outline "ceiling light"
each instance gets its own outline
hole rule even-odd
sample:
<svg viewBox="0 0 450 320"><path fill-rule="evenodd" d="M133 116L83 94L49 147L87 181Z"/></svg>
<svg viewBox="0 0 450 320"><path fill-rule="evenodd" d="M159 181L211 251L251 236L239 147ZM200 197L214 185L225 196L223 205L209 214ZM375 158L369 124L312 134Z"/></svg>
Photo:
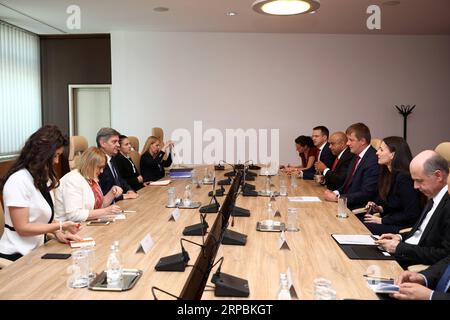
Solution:
<svg viewBox="0 0 450 320"><path fill-rule="evenodd" d="M225 15L230 16L235 16L238 14L235 12L229 12Z"/></svg>
<svg viewBox="0 0 450 320"><path fill-rule="evenodd" d="M255 11L262 14L275 15L294 15L299 14L310 13L317 10L320 6L319 0L258 0L254 2L252 6Z"/></svg>

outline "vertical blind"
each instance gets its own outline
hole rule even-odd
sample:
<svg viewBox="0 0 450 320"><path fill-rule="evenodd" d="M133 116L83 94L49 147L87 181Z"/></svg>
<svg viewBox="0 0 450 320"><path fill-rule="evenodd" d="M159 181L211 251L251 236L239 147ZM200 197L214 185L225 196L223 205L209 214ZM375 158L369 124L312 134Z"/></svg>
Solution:
<svg viewBox="0 0 450 320"><path fill-rule="evenodd" d="M35 35L0 21L0 159L9 157L18 154L24 143L29 136L40 127L41 121L40 65L39 37Z"/></svg>

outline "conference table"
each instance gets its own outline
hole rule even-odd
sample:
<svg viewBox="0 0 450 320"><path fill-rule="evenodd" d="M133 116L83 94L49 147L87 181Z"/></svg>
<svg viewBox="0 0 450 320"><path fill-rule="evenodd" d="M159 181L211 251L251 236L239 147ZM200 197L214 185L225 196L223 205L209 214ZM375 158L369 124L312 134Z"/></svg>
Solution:
<svg viewBox="0 0 450 320"><path fill-rule="evenodd" d="M123 268L141 269L144 273L131 290L119 292L90 290L86 288L73 289L67 286L72 259L62 260L45 260L40 257L47 253L70 253L74 250L68 245L50 241L0 271L0 299L24 299L99 300L120 299L149 300L154 299L151 288L156 287L179 297L201 250L199 246L186 242L182 243L191 258L184 272L164 272L154 270L160 258L181 252L180 237L202 244L202 236L182 236L184 227L201 222L198 209L179 209L180 215L177 220L169 219L174 208L166 208L168 187L176 187L177 197L182 197L184 190L190 179L175 179L167 186L149 186L140 190L138 199L118 201L122 209L137 212L126 213L126 219L117 221L105 226L88 226L84 222L79 233L80 237L92 237L96 241L94 271L99 273L105 270L111 244L119 240ZM271 202L274 209L280 211L281 217L272 218L286 223L288 206L298 208L299 232L284 232L289 249L279 249L280 232L258 232L255 227L258 221L268 219L268 197L245 197L238 195L236 202L237 206L250 209L251 217L235 217L228 229L246 234L248 238L245 246L220 245L216 258L225 257L220 271L248 280L250 292L248 299L276 299L279 288L280 273L290 269L294 286L299 299L313 299L313 279L322 278L330 280L337 299L379 299L367 285L363 274L374 274L385 277L396 277L403 269L393 260L350 260L332 238L330 234L371 234L349 210L349 219L336 218L337 204L323 201L306 203L290 202L287 197L277 197ZM287 187L289 196L316 196L323 200L324 187L312 181L298 180L298 188ZM212 190L210 184L193 188L193 201L200 201L204 205L209 203L208 192ZM147 253L137 252L141 241L149 234L155 244ZM224 299L214 296L213 285L209 280L201 299ZM259 175L255 181L249 182L256 185L257 190L263 189L267 178ZM208 214L206 220L211 228L219 214ZM280 175L272 178L273 190L279 190ZM156 299L175 299L162 292L156 292ZM216 171L216 179L222 179L225 171ZM205 170L202 166L196 169L199 173ZM221 204L225 197L218 197Z"/></svg>

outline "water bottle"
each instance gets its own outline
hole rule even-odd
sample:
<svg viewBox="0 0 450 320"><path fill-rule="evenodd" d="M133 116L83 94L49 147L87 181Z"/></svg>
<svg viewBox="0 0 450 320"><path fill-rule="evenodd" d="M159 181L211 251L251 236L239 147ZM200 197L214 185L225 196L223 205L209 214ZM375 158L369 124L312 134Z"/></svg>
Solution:
<svg viewBox="0 0 450 320"><path fill-rule="evenodd" d="M292 299L291 296L289 289L287 277L288 276L284 273L280 273L280 288L278 294L278 300L290 300Z"/></svg>
<svg viewBox="0 0 450 320"><path fill-rule="evenodd" d="M113 243L110 248L110 253L107 262L107 281L108 285L119 286L121 281L122 275L122 269L117 250L116 251L116 247Z"/></svg>
<svg viewBox="0 0 450 320"><path fill-rule="evenodd" d="M298 186L297 181L297 176L296 178L295 174L291 174L291 186L292 188L296 188Z"/></svg>
<svg viewBox="0 0 450 320"><path fill-rule="evenodd" d="M265 191L267 195L270 195L271 189L271 183L270 178L271 177L267 176L265 184Z"/></svg>
<svg viewBox="0 0 450 320"><path fill-rule="evenodd" d="M189 207L192 203L192 193L191 186L189 183L187 186L186 184L183 200L183 205L187 207Z"/></svg>

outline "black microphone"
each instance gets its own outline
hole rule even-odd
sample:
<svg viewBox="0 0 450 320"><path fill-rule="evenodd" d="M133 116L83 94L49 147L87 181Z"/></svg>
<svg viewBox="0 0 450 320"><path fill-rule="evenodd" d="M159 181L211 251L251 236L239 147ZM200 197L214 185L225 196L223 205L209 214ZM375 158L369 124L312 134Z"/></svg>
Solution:
<svg viewBox="0 0 450 320"><path fill-rule="evenodd" d="M232 180L229 176L227 179L220 180L218 181L218 185L231 185Z"/></svg>
<svg viewBox="0 0 450 320"><path fill-rule="evenodd" d="M215 296L224 297L248 297L250 292L249 291L248 281L244 279L240 278L221 272L221 267L225 257L221 257L213 266L214 267L220 261L220 265L212 277L211 281L215 286Z"/></svg>
<svg viewBox="0 0 450 320"><path fill-rule="evenodd" d="M219 211L220 205L217 200L216 195L215 189L216 183L216 179L214 176L213 185L213 191L212 189L213 194L209 204L204 206L199 209L200 213L216 213Z"/></svg>
<svg viewBox="0 0 450 320"><path fill-rule="evenodd" d="M185 249L182 243L184 241L186 241L199 246L204 250L204 246L183 238L181 238L180 241L182 252L174 255L168 256L161 258L155 267L155 270L160 271L173 271L184 272L187 263L190 259L188 252Z"/></svg>
<svg viewBox="0 0 450 320"><path fill-rule="evenodd" d="M207 222L206 221L206 213L204 214L200 214L200 221L202 221L198 224L191 225L184 228L182 234L186 236L204 236L206 233L209 226Z"/></svg>
<svg viewBox="0 0 450 320"><path fill-rule="evenodd" d="M217 189L215 190L216 196L224 196L225 189L222 184L220 188L221 189ZM209 191L208 196L211 197L213 196L214 192L215 191Z"/></svg>

